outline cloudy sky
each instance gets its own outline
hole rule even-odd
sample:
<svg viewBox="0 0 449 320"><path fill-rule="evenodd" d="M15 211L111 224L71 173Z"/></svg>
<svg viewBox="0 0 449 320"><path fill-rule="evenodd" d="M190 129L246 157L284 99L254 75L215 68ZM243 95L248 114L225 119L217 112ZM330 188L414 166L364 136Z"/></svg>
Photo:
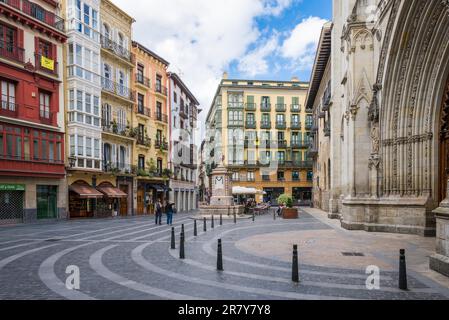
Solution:
<svg viewBox="0 0 449 320"><path fill-rule="evenodd" d="M133 38L138 41L166 59L171 63L170 70L180 75L201 103L203 111L200 118L204 120L224 71L229 72L229 78L289 80L295 75L305 82L309 80L317 43L323 23L331 18L331 0L111 0L136 19L133 29Z"/></svg>

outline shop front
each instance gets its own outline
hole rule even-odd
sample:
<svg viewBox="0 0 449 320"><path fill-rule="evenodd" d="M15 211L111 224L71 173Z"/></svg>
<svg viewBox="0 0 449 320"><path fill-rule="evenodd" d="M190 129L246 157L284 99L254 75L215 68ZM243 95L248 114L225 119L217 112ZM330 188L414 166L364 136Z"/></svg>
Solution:
<svg viewBox="0 0 449 320"><path fill-rule="evenodd" d="M0 224L8 224L19 223L23 222L24 214L25 189L25 185L21 184L0 184Z"/></svg>

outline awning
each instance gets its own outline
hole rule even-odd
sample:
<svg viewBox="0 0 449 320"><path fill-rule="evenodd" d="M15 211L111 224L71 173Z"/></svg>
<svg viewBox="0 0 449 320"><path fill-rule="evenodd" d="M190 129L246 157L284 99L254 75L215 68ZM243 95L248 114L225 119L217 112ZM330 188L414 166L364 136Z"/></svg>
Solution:
<svg viewBox="0 0 449 320"><path fill-rule="evenodd" d="M99 191L107 197L110 198L127 198L128 195L119 189L114 187L106 186L104 187L97 187L98 192Z"/></svg>
<svg viewBox="0 0 449 320"><path fill-rule="evenodd" d="M93 187L86 185L74 184L76 185L70 185L69 190L78 194L80 198L92 199L99 198L103 198L104 195Z"/></svg>
<svg viewBox="0 0 449 320"><path fill-rule="evenodd" d="M234 186L232 192L235 195L256 195L258 192L258 190L254 188L250 188L244 187Z"/></svg>
<svg viewBox="0 0 449 320"><path fill-rule="evenodd" d="M154 185L149 185L149 187L154 189L158 192L166 192L172 190L167 187L168 186L163 185L153 184Z"/></svg>

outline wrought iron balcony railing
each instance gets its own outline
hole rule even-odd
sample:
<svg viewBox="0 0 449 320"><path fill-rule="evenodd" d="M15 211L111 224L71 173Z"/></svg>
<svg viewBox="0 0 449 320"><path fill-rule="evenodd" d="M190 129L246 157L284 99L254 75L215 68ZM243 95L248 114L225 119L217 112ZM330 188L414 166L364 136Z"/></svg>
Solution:
<svg viewBox="0 0 449 320"><path fill-rule="evenodd" d="M156 112L154 115L156 120L160 122L166 123L167 125L168 121L168 116L165 114L161 114L163 113Z"/></svg>
<svg viewBox="0 0 449 320"><path fill-rule="evenodd" d="M285 130L287 126L286 121L276 121L276 129L283 130Z"/></svg>
<svg viewBox="0 0 449 320"><path fill-rule="evenodd" d="M148 78L142 75L143 74L136 73L135 76L135 80L137 84L140 84L148 88L151 88L151 80Z"/></svg>
<svg viewBox="0 0 449 320"><path fill-rule="evenodd" d="M254 103L246 103L245 110L248 111L256 111L257 107L258 106Z"/></svg>
<svg viewBox="0 0 449 320"><path fill-rule="evenodd" d="M300 122L298 122L294 121L296 122L291 122L290 128L293 130L301 130L302 126Z"/></svg>
<svg viewBox="0 0 449 320"><path fill-rule="evenodd" d="M262 121L260 125L260 128L263 129L271 129L271 122L263 121Z"/></svg>
<svg viewBox="0 0 449 320"><path fill-rule="evenodd" d="M140 115L146 116L147 117L151 117L151 109L147 108L146 107L137 105L136 107L135 105L135 112Z"/></svg>
<svg viewBox="0 0 449 320"><path fill-rule="evenodd" d="M129 88L121 84L115 82L110 79L103 77L102 78L102 89L106 91L115 94L133 102L135 101L135 92Z"/></svg>
<svg viewBox="0 0 449 320"><path fill-rule="evenodd" d="M264 112L271 112L271 104L264 103L263 102L260 106L261 111Z"/></svg>
<svg viewBox="0 0 449 320"><path fill-rule="evenodd" d="M287 110L286 104L276 104L276 112L286 112L286 108Z"/></svg>
<svg viewBox="0 0 449 320"><path fill-rule="evenodd" d="M291 147L294 149L304 149L309 147L310 143L311 142L306 141L292 140L291 143Z"/></svg>
<svg viewBox="0 0 449 320"><path fill-rule="evenodd" d="M168 144L169 143L165 142L159 140L156 140L155 142L155 146L157 149L161 149L167 151L168 149Z"/></svg>
<svg viewBox="0 0 449 320"><path fill-rule="evenodd" d="M300 113L301 111L301 106L298 104L292 104L290 109L292 113Z"/></svg>
<svg viewBox="0 0 449 320"><path fill-rule="evenodd" d="M24 59L25 49L21 48L14 44L3 41L0 40L0 57L1 57L18 62L23 63L24 63Z"/></svg>
<svg viewBox="0 0 449 320"><path fill-rule="evenodd" d="M102 48L103 48L112 52L121 58L122 58L130 62L132 62L132 55L130 51L126 48L112 40L108 37L104 35L101 35L100 39Z"/></svg>
<svg viewBox="0 0 449 320"><path fill-rule="evenodd" d="M247 121L245 124L245 128L248 129L256 129L257 125L255 121Z"/></svg>
<svg viewBox="0 0 449 320"><path fill-rule="evenodd" d="M45 24L62 32L65 32L64 19L56 15L52 12L46 10L42 7L36 3L25 0L0 0L0 3L6 4L39 21Z"/></svg>
<svg viewBox="0 0 449 320"><path fill-rule="evenodd" d="M155 86L155 90L156 92L161 94L165 96L167 96L167 92L168 92L167 88L160 83L158 81Z"/></svg>
<svg viewBox="0 0 449 320"><path fill-rule="evenodd" d="M1 103L0 110L0 114L1 116L12 117L17 117L18 113L19 105L15 103L8 101L6 101L2 100Z"/></svg>

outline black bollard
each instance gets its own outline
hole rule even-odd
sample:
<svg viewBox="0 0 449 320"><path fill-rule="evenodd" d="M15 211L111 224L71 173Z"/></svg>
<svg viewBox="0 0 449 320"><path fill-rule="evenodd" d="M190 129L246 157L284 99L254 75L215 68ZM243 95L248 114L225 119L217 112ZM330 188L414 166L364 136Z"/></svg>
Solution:
<svg viewBox="0 0 449 320"><path fill-rule="evenodd" d="M234 213L234 224L238 223L237 222L236 213Z"/></svg>
<svg viewBox="0 0 449 320"><path fill-rule="evenodd" d="M293 255L292 274L292 281L296 283L299 283L299 274L298 255L298 245L294 245L293 248Z"/></svg>
<svg viewBox="0 0 449 320"><path fill-rule="evenodd" d="M184 224L182 224L181 229L181 233L185 233L184 226Z"/></svg>
<svg viewBox="0 0 449 320"><path fill-rule="evenodd" d="M252 218L253 223L255 220L255 214L253 211Z"/></svg>
<svg viewBox="0 0 449 320"><path fill-rule="evenodd" d="M203 231L206 232L207 232L206 218L204 216L203 225Z"/></svg>
<svg viewBox="0 0 449 320"><path fill-rule="evenodd" d="M401 249L400 252L399 272L399 289L404 290L408 290L407 281L406 261L405 254L405 249Z"/></svg>
<svg viewBox="0 0 449 320"><path fill-rule="evenodd" d="M197 234L197 221L195 218L194 223L194 235L196 238Z"/></svg>
<svg viewBox="0 0 449 320"><path fill-rule="evenodd" d="M172 250L176 249L175 242L175 229L176 228L172 227L171 234L171 248Z"/></svg>
<svg viewBox="0 0 449 320"><path fill-rule="evenodd" d="M211 228L214 229L214 215L212 215L211 220Z"/></svg>
<svg viewBox="0 0 449 320"><path fill-rule="evenodd" d="M273 215L273 219L276 220L276 211L274 211Z"/></svg>
<svg viewBox="0 0 449 320"><path fill-rule="evenodd" d="M223 224L223 221L222 214L220 214L220 226L224 225Z"/></svg>
<svg viewBox="0 0 449 320"><path fill-rule="evenodd" d="M217 269L218 271L222 271L224 270L223 267L222 248L222 240L220 239L218 239L217 260Z"/></svg>
<svg viewBox="0 0 449 320"><path fill-rule="evenodd" d="M184 240L185 242L184 237L184 233L181 233L180 238L180 248L179 255L180 259L185 259L185 255Z"/></svg>

